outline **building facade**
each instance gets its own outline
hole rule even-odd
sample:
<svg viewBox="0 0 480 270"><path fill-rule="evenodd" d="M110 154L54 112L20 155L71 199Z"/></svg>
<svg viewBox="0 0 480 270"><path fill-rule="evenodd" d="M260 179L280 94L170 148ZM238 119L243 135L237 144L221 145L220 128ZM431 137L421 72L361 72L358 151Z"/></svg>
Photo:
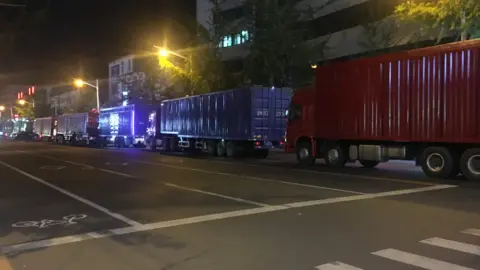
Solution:
<svg viewBox="0 0 480 270"><path fill-rule="evenodd" d="M113 105L127 105L129 101L129 96L134 92L145 87L146 79L146 74L144 68L142 68L142 61L135 57L135 55L126 55L109 63L109 94L110 98L109 103Z"/></svg>
<svg viewBox="0 0 480 270"><path fill-rule="evenodd" d="M392 14L395 7L403 0L298 0L295 8L302 9L312 7L316 9L313 19L300 22L306 31L305 42L320 43L324 44L320 59L312 59L312 62L357 54L393 46L399 46L415 40L415 31L410 27L400 25L387 16ZM221 49L222 60L229 62L234 61L240 61L248 55L248 43L252 37L246 28L242 30L242 24L245 20L246 10L243 0L227 0L220 5L221 10L220 15L235 31L223 37L219 45ZM212 5L210 0L197 0L197 21L207 29L211 31Z"/></svg>
<svg viewBox="0 0 480 270"><path fill-rule="evenodd" d="M109 106L126 105L138 99L145 99L149 102L154 102L162 99L162 90L170 87L166 74L159 74L158 63L158 58L154 55L141 57L132 54L117 59L109 63Z"/></svg>

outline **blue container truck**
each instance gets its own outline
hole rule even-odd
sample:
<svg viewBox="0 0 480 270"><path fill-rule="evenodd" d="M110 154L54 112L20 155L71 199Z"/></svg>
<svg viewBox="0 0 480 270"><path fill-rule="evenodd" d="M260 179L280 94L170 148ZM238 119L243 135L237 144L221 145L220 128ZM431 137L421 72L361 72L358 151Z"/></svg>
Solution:
<svg viewBox="0 0 480 270"><path fill-rule="evenodd" d="M266 157L270 148L283 146L286 126L286 113L293 91L289 88L282 88L255 86L168 100L164 100L159 108L150 114L146 143L150 149L154 149L158 146L163 146L165 151L174 151L178 149L201 149L214 156L225 156L252 155Z"/></svg>
<svg viewBox="0 0 480 270"><path fill-rule="evenodd" d="M105 144L112 144L117 147L140 146L144 146L144 140L147 129L148 120L148 116L152 108L151 106L138 103L129 105L100 109L99 126L99 133Z"/></svg>

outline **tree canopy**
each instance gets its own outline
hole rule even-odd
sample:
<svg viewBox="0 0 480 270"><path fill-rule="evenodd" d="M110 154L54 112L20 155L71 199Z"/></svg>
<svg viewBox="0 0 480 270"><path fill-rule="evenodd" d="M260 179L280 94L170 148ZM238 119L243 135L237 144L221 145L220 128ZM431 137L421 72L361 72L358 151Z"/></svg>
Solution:
<svg viewBox="0 0 480 270"><path fill-rule="evenodd" d="M425 0L421 1L413 0L407 0L397 6L395 10L397 17L404 21L409 21L418 23L423 31L428 31L434 29L440 30L439 39L450 33L458 36L458 38L463 40L474 37L479 34L480 28L480 2L477 0Z"/></svg>
<svg viewBox="0 0 480 270"><path fill-rule="evenodd" d="M328 0L318 7L297 7L298 1L290 0L245 0L245 5L248 10L247 23L250 36L250 50L246 66L247 75L253 83L283 86L293 86L301 84L312 76L311 65L321 59L328 40L324 40L319 43L305 41L309 39L309 28L307 23L314 18L314 14L337 0Z"/></svg>

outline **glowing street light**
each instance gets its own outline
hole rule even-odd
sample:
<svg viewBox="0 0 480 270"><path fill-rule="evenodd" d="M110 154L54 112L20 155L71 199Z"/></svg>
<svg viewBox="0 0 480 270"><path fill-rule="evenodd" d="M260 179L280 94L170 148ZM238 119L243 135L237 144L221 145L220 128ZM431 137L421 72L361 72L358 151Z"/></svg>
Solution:
<svg viewBox="0 0 480 270"><path fill-rule="evenodd" d="M164 49L159 49L159 53L158 51L159 56L164 57L168 57L169 53L168 50Z"/></svg>
<svg viewBox="0 0 480 270"><path fill-rule="evenodd" d="M26 101L22 99L23 100L19 100L18 103L23 106L24 105L27 103Z"/></svg>
<svg viewBox="0 0 480 270"><path fill-rule="evenodd" d="M81 88L85 85L89 86L95 89L96 91L96 103L97 111L100 111L99 91L99 82L97 78L96 80L96 84L94 85L84 81L85 80L80 79L76 78L78 79L74 79L74 85L79 88Z"/></svg>
<svg viewBox="0 0 480 270"><path fill-rule="evenodd" d="M1 112L5 111L6 107L2 105L0 105L0 112Z"/></svg>
<svg viewBox="0 0 480 270"><path fill-rule="evenodd" d="M74 82L75 86L79 87L79 88L83 87L85 83L84 82L83 80L79 79L75 79Z"/></svg>

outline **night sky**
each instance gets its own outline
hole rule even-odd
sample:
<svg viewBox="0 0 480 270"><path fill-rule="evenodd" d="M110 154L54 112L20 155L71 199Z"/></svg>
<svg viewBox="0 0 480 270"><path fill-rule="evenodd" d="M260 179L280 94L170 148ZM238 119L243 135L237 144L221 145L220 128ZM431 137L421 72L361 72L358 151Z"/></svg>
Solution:
<svg viewBox="0 0 480 270"><path fill-rule="evenodd" d="M191 26L195 19L195 0L125 0L121 1L105 0L50 0L49 20L47 25L41 27L30 40L22 41L20 46L16 47L15 61L1 68L2 74L15 74L14 83L22 83L18 80L34 80L38 83L55 80L61 80L62 77L82 69L84 76L100 77L108 77L108 62L120 56L130 53L140 52L151 49L152 44L157 44L162 42L163 37L168 36L168 30L174 22ZM29 11L48 5L49 0L30 0ZM4 13L6 8L0 7Z"/></svg>

